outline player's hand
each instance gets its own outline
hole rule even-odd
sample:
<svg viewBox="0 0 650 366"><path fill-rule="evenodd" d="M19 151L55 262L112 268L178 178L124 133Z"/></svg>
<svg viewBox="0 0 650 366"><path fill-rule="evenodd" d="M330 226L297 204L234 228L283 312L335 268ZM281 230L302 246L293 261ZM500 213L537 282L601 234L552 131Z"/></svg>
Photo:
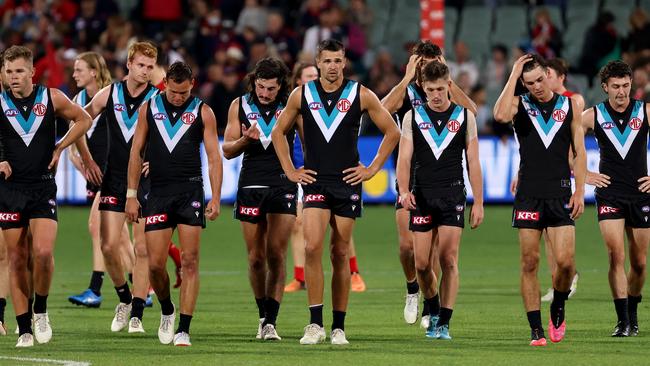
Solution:
<svg viewBox="0 0 650 366"><path fill-rule="evenodd" d="M570 217L574 220L578 219L584 211L584 191L578 191L573 193L570 199L569 203L569 207L572 211Z"/></svg>
<svg viewBox="0 0 650 366"><path fill-rule="evenodd" d="M644 193L646 193L650 192L650 176L646 176L639 179L638 180L639 184L640 182L639 189L640 191Z"/></svg>
<svg viewBox="0 0 650 366"><path fill-rule="evenodd" d="M416 204L415 197L412 192L405 192L401 194L400 195L399 199L402 206L408 210L413 210L416 208Z"/></svg>
<svg viewBox="0 0 650 366"><path fill-rule="evenodd" d="M442 64L447 65L447 63L445 57L442 55L441 55L437 57L437 61Z"/></svg>
<svg viewBox="0 0 650 366"><path fill-rule="evenodd" d="M52 154L52 157L50 162L48 165L48 170L52 171L53 173L56 172L57 167L60 156L60 155L62 151L59 147L58 143Z"/></svg>
<svg viewBox="0 0 650 366"><path fill-rule="evenodd" d="M475 229L483 222L484 214L484 209L482 204L475 204L477 203L473 204L470 213L470 221L471 229Z"/></svg>
<svg viewBox="0 0 650 366"><path fill-rule="evenodd" d="M137 198L133 197L131 197L126 199L125 212L126 217L129 223L137 223L140 209L140 205Z"/></svg>
<svg viewBox="0 0 650 366"><path fill-rule="evenodd" d="M598 187L599 188L603 188L608 186L611 184L609 176L595 172L587 171L586 176L586 184Z"/></svg>
<svg viewBox="0 0 650 366"><path fill-rule="evenodd" d="M143 162L142 169L142 174L144 177L148 177L149 173L149 162L147 161L148 162Z"/></svg>
<svg viewBox="0 0 650 366"><path fill-rule="evenodd" d="M206 206L205 213L206 217L211 221L215 220L220 214L220 201L211 199Z"/></svg>
<svg viewBox="0 0 650 366"><path fill-rule="evenodd" d="M356 167L348 168L343 171L344 176L343 179L346 183L354 186L359 184L372 178L376 174L369 168L364 166L363 164L359 163Z"/></svg>
<svg viewBox="0 0 650 366"><path fill-rule="evenodd" d="M414 54L410 56L409 60L406 67L404 79L409 80L415 79L416 71L422 57Z"/></svg>
<svg viewBox="0 0 650 366"><path fill-rule="evenodd" d="M522 75L523 69L523 65L529 61L532 60L532 56L529 54L525 54L517 59L513 64L511 76L514 77L518 78Z"/></svg>
<svg viewBox="0 0 650 366"><path fill-rule="evenodd" d="M0 177L2 177L6 180L7 179L11 176L12 172L11 166L10 166L9 162L5 161L1 161L3 162L0 162Z"/></svg>
<svg viewBox="0 0 650 366"><path fill-rule="evenodd" d="M260 136L260 132L258 128L256 128L256 126L257 122L253 122L249 128L247 128L243 123L242 126L242 135L246 140L251 141L255 141L259 140Z"/></svg>
<svg viewBox="0 0 650 366"><path fill-rule="evenodd" d="M512 196L515 196L516 194L517 189L518 185L518 177L514 177L516 178L512 179L510 186L510 192Z"/></svg>
<svg viewBox="0 0 650 366"><path fill-rule="evenodd" d="M317 172L307 169L303 167L299 167L301 168L296 169L288 174L287 173L287 177L290 181L304 185L310 184L316 182L316 178Z"/></svg>
<svg viewBox="0 0 650 366"><path fill-rule="evenodd" d="M101 186L103 175L101 170L94 160L90 158L83 161L83 167L84 171L83 172L87 180L96 186Z"/></svg>

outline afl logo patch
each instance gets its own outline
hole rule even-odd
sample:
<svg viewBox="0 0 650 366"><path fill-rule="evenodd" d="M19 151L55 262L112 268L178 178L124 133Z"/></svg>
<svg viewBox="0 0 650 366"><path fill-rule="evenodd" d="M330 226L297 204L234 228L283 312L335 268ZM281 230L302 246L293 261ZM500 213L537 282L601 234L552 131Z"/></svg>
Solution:
<svg viewBox="0 0 650 366"><path fill-rule="evenodd" d="M115 104L114 106L114 110L118 112L123 112L125 110L125 106L122 104Z"/></svg>
<svg viewBox="0 0 650 366"><path fill-rule="evenodd" d="M528 109L527 112L529 115L535 117L539 115L540 114L538 110L532 109Z"/></svg>
<svg viewBox="0 0 650 366"><path fill-rule="evenodd" d="M260 114L255 112L250 112L252 113L247 114L246 118L250 120L258 120L260 118Z"/></svg>
<svg viewBox="0 0 650 366"><path fill-rule="evenodd" d="M433 127L433 124L429 122L423 122L419 124L418 123L418 128L422 130L427 130Z"/></svg>
<svg viewBox="0 0 650 366"><path fill-rule="evenodd" d="M47 108L44 104L38 103L39 104L35 104L32 109L33 113L40 117L41 116L45 115Z"/></svg>
<svg viewBox="0 0 650 366"><path fill-rule="evenodd" d="M351 105L350 101L346 99L340 99L337 103L337 109L341 112L345 113L346 112L350 109Z"/></svg>
<svg viewBox="0 0 650 366"><path fill-rule="evenodd" d="M412 106L415 107L421 106L423 103L423 101L419 99L413 99L411 102Z"/></svg>
<svg viewBox="0 0 650 366"><path fill-rule="evenodd" d="M9 109L5 111L5 115L8 117L14 117L18 115L18 110L14 109Z"/></svg>
<svg viewBox="0 0 650 366"><path fill-rule="evenodd" d="M358 201L360 198L358 194L354 194L350 196L350 200L354 201Z"/></svg>
<svg viewBox="0 0 650 366"><path fill-rule="evenodd" d="M156 120L164 120L166 119L166 115L163 113L157 113L152 117Z"/></svg>
<svg viewBox="0 0 650 366"><path fill-rule="evenodd" d="M192 207L195 208L199 208L201 207L201 203L197 201L193 201L191 204Z"/></svg>
<svg viewBox="0 0 650 366"><path fill-rule="evenodd" d="M556 122L560 123L564 121L566 117L566 113L562 110L558 109L555 109L552 113L552 117Z"/></svg>
<svg viewBox="0 0 650 366"><path fill-rule="evenodd" d="M646 213L650 212L650 206L643 206L642 209L642 211Z"/></svg>
<svg viewBox="0 0 650 366"><path fill-rule="evenodd" d="M276 119L279 118L280 115L282 111L282 109L278 109L275 113L275 117Z"/></svg>
<svg viewBox="0 0 650 366"><path fill-rule="evenodd" d="M638 130L641 128L642 124L642 120L636 117L635 117L631 119L628 124L632 130Z"/></svg>
<svg viewBox="0 0 650 366"><path fill-rule="evenodd" d="M193 113L187 112L186 112L181 115L181 119L184 124L189 124L187 125L194 123L196 117Z"/></svg>
<svg viewBox="0 0 650 366"><path fill-rule="evenodd" d="M600 125L603 130L608 130L613 128L614 127L614 123L612 122L604 122Z"/></svg>
<svg viewBox="0 0 650 366"><path fill-rule="evenodd" d="M459 131L460 127L460 123L456 120L452 120L448 122L446 127L450 132L455 133Z"/></svg>
<svg viewBox="0 0 650 366"><path fill-rule="evenodd" d="M318 102L311 102L309 105L309 109L314 110L318 110L322 108L322 103Z"/></svg>

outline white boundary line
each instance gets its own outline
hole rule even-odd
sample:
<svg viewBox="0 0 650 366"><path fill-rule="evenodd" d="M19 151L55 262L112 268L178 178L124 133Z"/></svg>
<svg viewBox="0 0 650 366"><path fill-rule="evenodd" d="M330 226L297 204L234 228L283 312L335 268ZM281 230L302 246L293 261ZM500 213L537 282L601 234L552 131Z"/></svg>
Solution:
<svg viewBox="0 0 650 366"><path fill-rule="evenodd" d="M36 358L18 357L0 356L0 360L4 359L5 360L13 360L27 362L32 362L57 364L67 366L89 366L92 364L88 362L82 362L66 360L60 360L50 359Z"/></svg>

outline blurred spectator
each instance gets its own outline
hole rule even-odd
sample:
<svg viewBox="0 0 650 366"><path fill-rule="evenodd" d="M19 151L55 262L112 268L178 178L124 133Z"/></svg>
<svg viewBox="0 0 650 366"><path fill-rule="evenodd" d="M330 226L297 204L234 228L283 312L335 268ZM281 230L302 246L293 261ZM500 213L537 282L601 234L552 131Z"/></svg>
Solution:
<svg viewBox="0 0 650 366"><path fill-rule="evenodd" d="M638 61L634 66L633 71L633 88L631 97L638 100L642 100L646 102L650 102L650 82L649 78L650 60L646 58Z"/></svg>
<svg viewBox="0 0 650 366"><path fill-rule="evenodd" d="M246 0L245 5L239 16L237 21L236 32L240 33L247 27L253 28L258 35L265 34L267 26L266 24L267 20L267 9L259 4L259 0Z"/></svg>
<svg viewBox="0 0 650 366"><path fill-rule="evenodd" d="M491 56L486 65L481 76L481 82L485 85L488 90L499 90L504 86L509 74L508 63L508 49L502 44L497 44L492 47Z"/></svg>
<svg viewBox="0 0 650 366"><path fill-rule="evenodd" d="M266 43L269 48L271 53L274 53L290 67L294 64L298 53L298 45L296 39L297 37L295 33L285 27L284 20L282 13L276 10L269 12L267 18Z"/></svg>
<svg viewBox="0 0 650 366"><path fill-rule="evenodd" d="M221 80L215 80L212 88L211 97L208 102L208 104L214 111L217 121L218 134L222 136L227 124L227 120L228 110L232 101L244 93L244 89L241 82L237 70L231 67L225 67L222 72ZM218 75L219 71L212 71Z"/></svg>
<svg viewBox="0 0 650 366"><path fill-rule="evenodd" d="M220 10L212 6L210 2L206 0L198 0L193 3L193 13L198 19L198 29L195 35L194 43L195 55L201 67L209 63L218 47L220 41L219 37L222 29L222 22Z"/></svg>
<svg viewBox="0 0 650 366"><path fill-rule="evenodd" d="M140 0L140 15L143 22L146 36L155 40L160 40L163 32L171 32L178 33L182 32L184 25L183 18L185 14L184 10L188 8L185 0Z"/></svg>
<svg viewBox="0 0 650 366"><path fill-rule="evenodd" d="M334 7L329 7L321 12L319 18L319 23L307 29L304 38L302 51L308 59L313 59L316 55L317 46L322 40L334 38L346 43L343 37L343 31L340 26L340 20L338 10Z"/></svg>
<svg viewBox="0 0 650 366"><path fill-rule="evenodd" d="M650 23L646 12L641 8L639 7L634 10L630 16L630 30L627 36L624 40L622 48L625 53L638 53L646 50L650 50Z"/></svg>
<svg viewBox="0 0 650 366"><path fill-rule="evenodd" d="M306 0L301 8L300 14L299 25L298 23L299 28L298 31L302 34L311 27L319 24L321 12L331 7L330 1L326 0Z"/></svg>
<svg viewBox="0 0 650 366"><path fill-rule="evenodd" d="M380 99L384 97L400 80L400 73L398 68L394 63L390 52L385 48L379 49L375 60L368 73L368 86L377 94Z"/></svg>
<svg viewBox="0 0 650 366"><path fill-rule="evenodd" d="M100 36L106 29L107 25L105 20L98 14L96 6L96 0L82 0L80 4L80 13L75 22L75 27L78 43L78 44L82 49L89 50L99 42Z"/></svg>
<svg viewBox="0 0 650 366"><path fill-rule="evenodd" d="M470 59L470 52L466 44L462 41L457 41L454 45L455 60L451 61L448 60L447 64L450 70L450 74L453 80L457 80L461 73L466 72L468 79L468 85L471 90L478 82L479 74L478 67L474 61Z"/></svg>
<svg viewBox="0 0 650 366"><path fill-rule="evenodd" d="M560 55L562 44L562 39L560 33L557 28L552 22L548 10L545 8L540 8L535 15L535 24L531 31L531 38L532 44L536 52L545 58L559 57Z"/></svg>
<svg viewBox="0 0 650 366"><path fill-rule="evenodd" d="M597 74L601 67L605 65L608 61L620 58L620 41L614 25L614 15L610 12L606 11L599 14L595 24L590 27L585 35L585 39L579 63L579 71L587 76L590 86L593 86L593 79Z"/></svg>
<svg viewBox="0 0 650 366"><path fill-rule="evenodd" d="M348 9L347 10L348 24L358 26L363 33L364 41L366 46L370 44L369 36L372 29L373 17L373 13L371 9L367 6L366 0L350 0ZM350 43L354 43L351 39Z"/></svg>
<svg viewBox="0 0 650 366"><path fill-rule="evenodd" d="M491 128L492 122L492 109L487 103L487 94L485 88L479 84L472 89L469 95L470 99L476 103L477 107L477 113L476 118L477 130L480 135L485 135L493 133Z"/></svg>

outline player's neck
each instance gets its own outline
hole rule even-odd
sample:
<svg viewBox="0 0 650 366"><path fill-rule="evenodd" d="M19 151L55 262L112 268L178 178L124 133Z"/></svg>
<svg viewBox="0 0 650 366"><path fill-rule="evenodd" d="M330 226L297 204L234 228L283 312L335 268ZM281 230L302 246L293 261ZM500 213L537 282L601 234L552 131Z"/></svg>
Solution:
<svg viewBox="0 0 650 366"><path fill-rule="evenodd" d="M91 83L84 88L87 94L88 100L92 99L97 93L99 89L98 85L95 83Z"/></svg>
<svg viewBox="0 0 650 366"><path fill-rule="evenodd" d="M541 103L546 103L552 100L554 95L554 93L553 91L549 89L547 93L546 93L540 98L537 100Z"/></svg>
<svg viewBox="0 0 650 366"><path fill-rule="evenodd" d="M617 112L621 113L625 112L630 104L630 98L627 98L625 103L623 104L619 104L614 100L613 102L610 98L609 100L609 103L613 110Z"/></svg>
<svg viewBox="0 0 650 366"><path fill-rule="evenodd" d="M34 85L30 83L26 88L16 91L11 91L14 97L22 99L27 97L31 95L34 89Z"/></svg>
<svg viewBox="0 0 650 366"><path fill-rule="evenodd" d="M429 101L428 106L428 107L435 112L444 112L448 110L451 104L451 102L448 98L446 101L439 106L436 107L431 104Z"/></svg>
<svg viewBox="0 0 650 366"><path fill-rule="evenodd" d="M130 96L134 97L139 95L146 87L148 83L142 83L144 84L137 83L129 74L126 79L126 86Z"/></svg>
<svg viewBox="0 0 650 366"><path fill-rule="evenodd" d="M568 90L563 86L562 86L557 89L558 90L553 90L554 93L561 95L562 95Z"/></svg>
<svg viewBox="0 0 650 366"><path fill-rule="evenodd" d="M341 86L343 82L343 78L340 78L335 81L331 82L321 77L319 80L321 84L322 89L326 92L329 93L333 92L339 89Z"/></svg>

